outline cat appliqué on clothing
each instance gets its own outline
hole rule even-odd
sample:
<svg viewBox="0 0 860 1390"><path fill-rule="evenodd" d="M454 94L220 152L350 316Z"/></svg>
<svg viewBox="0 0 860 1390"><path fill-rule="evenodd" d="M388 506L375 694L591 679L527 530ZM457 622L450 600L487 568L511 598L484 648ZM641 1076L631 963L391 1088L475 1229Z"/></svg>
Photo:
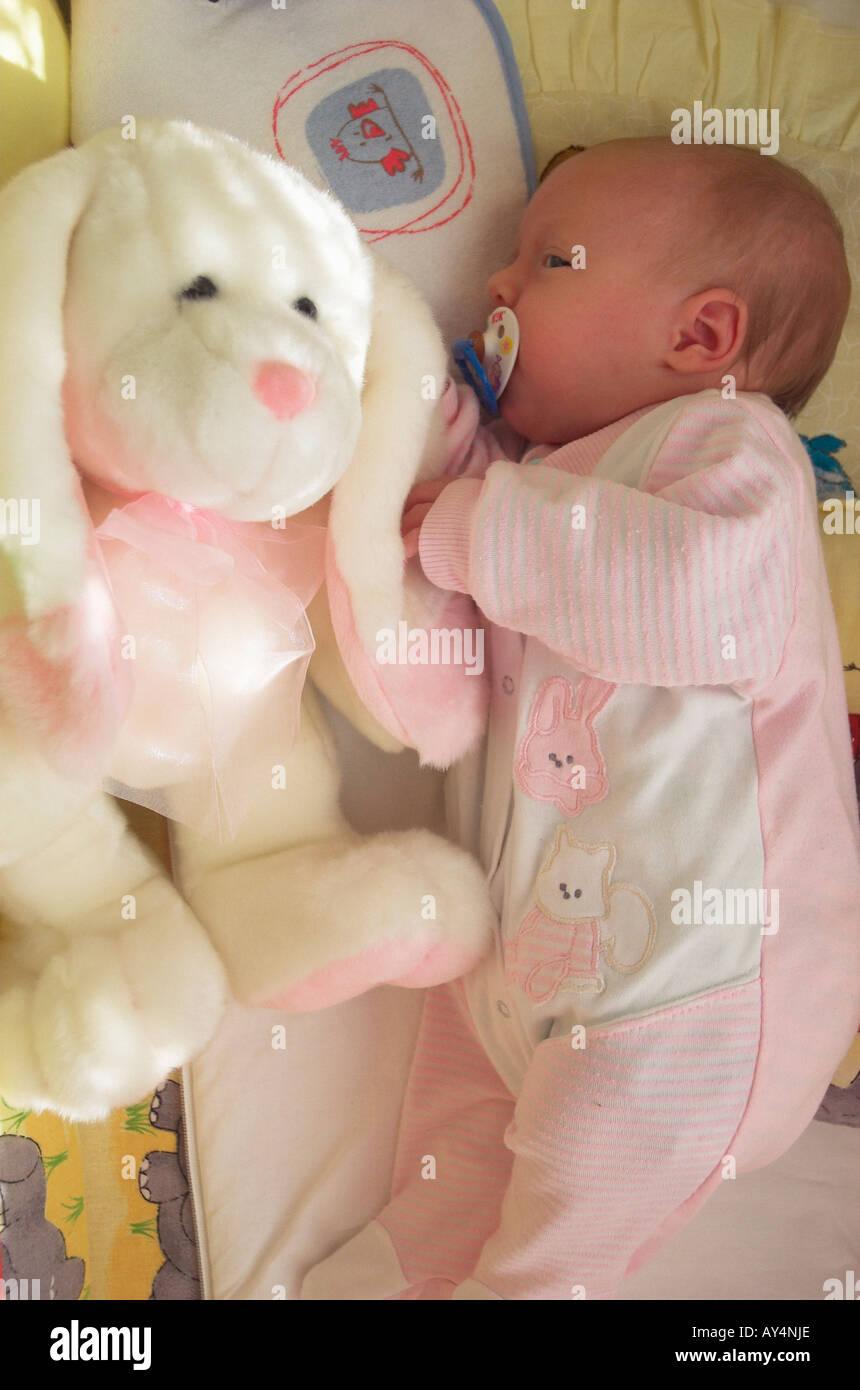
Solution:
<svg viewBox="0 0 860 1390"><path fill-rule="evenodd" d="M610 882L616 859L616 848L608 842L589 844L577 840L566 823L557 828L554 843L539 872L535 893L536 905L523 920L514 938L505 945L506 978L536 1003L549 1002L561 989L600 994L605 987L601 961L618 973L627 974L640 970L651 954L657 929L653 907L643 892L631 884Z"/></svg>

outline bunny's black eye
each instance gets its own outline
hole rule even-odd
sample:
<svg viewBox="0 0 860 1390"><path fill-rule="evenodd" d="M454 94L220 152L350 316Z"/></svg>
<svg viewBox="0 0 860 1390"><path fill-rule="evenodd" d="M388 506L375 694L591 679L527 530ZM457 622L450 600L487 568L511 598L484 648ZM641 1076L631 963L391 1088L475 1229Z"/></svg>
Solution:
<svg viewBox="0 0 860 1390"><path fill-rule="evenodd" d="M210 299L216 297L218 293L217 287L208 276L202 275L197 277L187 286L179 292L179 298L192 301Z"/></svg>
<svg viewBox="0 0 860 1390"><path fill-rule="evenodd" d="M292 307L299 312L313 320L317 320L318 314L317 306L311 299L305 296L302 296L294 302Z"/></svg>

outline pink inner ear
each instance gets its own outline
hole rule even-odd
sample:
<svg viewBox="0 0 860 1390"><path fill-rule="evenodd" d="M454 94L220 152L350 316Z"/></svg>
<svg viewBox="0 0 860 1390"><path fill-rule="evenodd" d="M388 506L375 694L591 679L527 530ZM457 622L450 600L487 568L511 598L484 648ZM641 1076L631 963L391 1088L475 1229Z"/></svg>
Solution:
<svg viewBox="0 0 860 1390"><path fill-rule="evenodd" d="M103 574L91 563L78 602L28 624L23 620L9 620L0 626L0 705L3 715L40 749L62 774L76 779L97 780L103 773L129 702L131 686L129 664L120 659L119 621Z"/></svg>
<svg viewBox="0 0 860 1390"><path fill-rule="evenodd" d="M565 695L563 684L560 688L558 679L552 679L540 692L534 712L534 730L539 733L545 734L557 727L562 717Z"/></svg>

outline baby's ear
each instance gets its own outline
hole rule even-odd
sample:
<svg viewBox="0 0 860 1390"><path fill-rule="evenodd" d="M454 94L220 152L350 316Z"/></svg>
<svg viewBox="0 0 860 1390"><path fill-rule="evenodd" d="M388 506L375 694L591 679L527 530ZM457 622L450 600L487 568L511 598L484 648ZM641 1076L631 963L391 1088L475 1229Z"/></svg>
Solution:
<svg viewBox="0 0 860 1390"><path fill-rule="evenodd" d="M75 599L83 581L88 526L79 483L66 443L61 389L66 369L63 317L68 252L73 233L91 195L102 160L100 146L66 150L19 173L0 194L0 300L3 306L3 332L0 338L0 493L4 506L0 536L0 620L13 616L34 620Z"/></svg>

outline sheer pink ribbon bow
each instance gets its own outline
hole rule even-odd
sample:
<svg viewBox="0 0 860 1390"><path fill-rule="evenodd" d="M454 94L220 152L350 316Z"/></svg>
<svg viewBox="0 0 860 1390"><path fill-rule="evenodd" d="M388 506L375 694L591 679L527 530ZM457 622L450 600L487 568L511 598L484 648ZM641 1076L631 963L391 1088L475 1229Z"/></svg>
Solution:
<svg viewBox="0 0 860 1390"><path fill-rule="evenodd" d="M298 731L302 690L315 641L305 611L324 578L325 528L289 521L280 524L238 523L158 494L148 493L110 512L96 531L121 623L121 654L132 672L132 693L105 785L110 792L183 822L209 838L233 837L251 808L285 792L283 768Z"/></svg>

